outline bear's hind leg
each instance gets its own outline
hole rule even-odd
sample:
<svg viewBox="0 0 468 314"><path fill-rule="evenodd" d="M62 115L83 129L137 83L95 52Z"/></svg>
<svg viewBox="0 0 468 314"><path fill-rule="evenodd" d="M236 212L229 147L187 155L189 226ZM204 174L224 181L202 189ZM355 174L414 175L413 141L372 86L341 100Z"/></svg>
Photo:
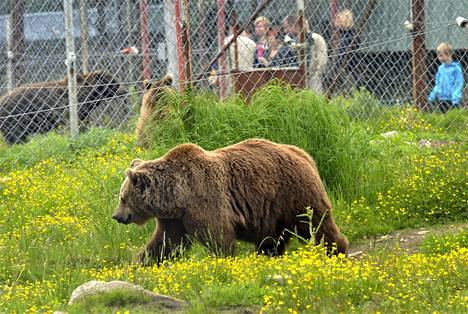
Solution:
<svg viewBox="0 0 468 314"><path fill-rule="evenodd" d="M180 253L179 249L187 248L190 244L188 240L185 228L180 220L172 219L157 220L157 228L153 235L152 239L147 244L145 248L138 256L138 261L143 264L148 264L152 261L155 261L158 265L165 259L170 259L176 257Z"/></svg>

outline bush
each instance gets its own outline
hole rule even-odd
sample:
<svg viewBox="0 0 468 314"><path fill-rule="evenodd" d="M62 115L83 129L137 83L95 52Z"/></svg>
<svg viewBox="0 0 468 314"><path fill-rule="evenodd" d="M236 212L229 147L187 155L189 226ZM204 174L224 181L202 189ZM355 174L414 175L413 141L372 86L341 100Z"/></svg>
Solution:
<svg viewBox="0 0 468 314"><path fill-rule="evenodd" d="M151 142L153 148L164 147L168 149L178 144L189 141L197 144L208 150L212 150L250 138L262 138L281 143L297 145L311 154L316 161L322 178L327 186L334 192L356 193L355 181L362 176L364 166L358 161L364 161L367 148L362 139L364 135L362 129L351 124L345 111L329 104L325 98L310 91L295 91L274 82L257 92L250 103L246 104L239 96L233 96L222 104L212 94L202 94L190 95L174 105L174 109L165 118L150 127L154 130Z"/></svg>

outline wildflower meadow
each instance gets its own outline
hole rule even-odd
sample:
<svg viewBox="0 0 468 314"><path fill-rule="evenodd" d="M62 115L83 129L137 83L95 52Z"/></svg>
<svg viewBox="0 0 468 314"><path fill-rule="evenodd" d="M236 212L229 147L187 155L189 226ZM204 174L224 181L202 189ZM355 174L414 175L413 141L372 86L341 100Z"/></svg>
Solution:
<svg viewBox="0 0 468 314"><path fill-rule="evenodd" d="M27 144L8 146L0 144L0 313L51 313L57 310L70 313L152 313L156 310L139 298L124 297L117 303L104 296L91 302L67 306L71 292L78 286L90 280L125 280L155 292L170 295L187 301L184 313L432 313L466 313L468 309L468 179L467 149L468 117L467 109L454 109L445 114L421 111L409 105L381 104L364 91L329 100L308 91L295 91L274 83L256 94L248 106L236 95L222 102L212 95L194 93L178 96L164 120L152 126L154 136L146 149L137 145L132 120L126 130L95 128L82 133L75 141L57 131L32 138ZM176 260L166 261L160 266L139 266L134 258L155 228L153 221L142 227L120 225L111 219L127 167L134 158L156 159L176 144L193 141L209 151L254 136L300 146L314 157L333 204L337 223L350 241L351 251L357 245L399 230L424 228L439 231L428 236L410 252L393 245L374 249L357 256L327 257L321 247L295 239L284 256L273 258L258 255L251 246L241 243L235 256L220 257L198 243ZM446 233L446 225L457 225L456 232ZM393 132L391 137L382 136L387 132Z"/></svg>

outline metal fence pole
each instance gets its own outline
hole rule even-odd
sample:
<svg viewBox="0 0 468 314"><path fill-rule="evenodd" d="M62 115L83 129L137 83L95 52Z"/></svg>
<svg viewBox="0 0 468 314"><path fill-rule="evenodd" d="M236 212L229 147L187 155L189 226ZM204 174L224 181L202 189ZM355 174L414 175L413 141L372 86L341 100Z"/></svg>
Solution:
<svg viewBox="0 0 468 314"><path fill-rule="evenodd" d="M307 74L307 63L308 63L306 54L306 50L304 46L306 41L306 29L304 13L304 0L297 0L296 4L298 12L299 12L298 17L298 21L300 29L299 44L300 42L299 56L299 60L300 64L299 66L302 78L306 85L308 81Z"/></svg>
<svg viewBox="0 0 468 314"><path fill-rule="evenodd" d="M141 49L143 57L143 80L150 80L151 78L150 64L149 47L149 42L148 19L148 5L147 0L139 0L140 20L140 27L141 45Z"/></svg>
<svg viewBox="0 0 468 314"><path fill-rule="evenodd" d="M11 77L12 83L12 88L21 85L24 81L24 68L23 59L25 51L25 42L24 21L25 5L24 0L11 0L11 13L9 18L10 20L10 42L12 65L12 73Z"/></svg>
<svg viewBox="0 0 468 314"><path fill-rule="evenodd" d="M173 76L173 81L176 86L178 83L178 69L177 46L177 41L175 29L175 8L172 0L164 0L163 3L164 24L165 44L167 56L167 64L166 73Z"/></svg>
<svg viewBox="0 0 468 314"><path fill-rule="evenodd" d="M224 0L218 0L217 2L218 14L217 18L218 36L218 45L220 50L223 48L225 39L225 27L226 29L225 22L226 18L225 17L225 7ZM226 71L227 73L226 66L226 58L224 50L218 61L218 70L221 75L220 78L220 96L223 100L226 96L227 92Z"/></svg>
<svg viewBox="0 0 468 314"><path fill-rule="evenodd" d="M64 0L64 12L65 26L66 48L67 57L66 60L67 67L68 89L69 108L70 120L70 127L71 135L72 139L76 139L78 135L78 116L77 93L76 66L76 57L74 44L73 23L73 15L72 0Z"/></svg>
<svg viewBox="0 0 468 314"><path fill-rule="evenodd" d="M182 23L180 7L180 0L175 0L173 4L175 8L174 10L175 16L175 25L177 45L178 66L179 88L180 93L184 90L185 84L184 61L184 57L182 37Z"/></svg>
<svg viewBox="0 0 468 314"><path fill-rule="evenodd" d="M426 109L427 105L426 90L426 80L427 66L426 61L425 32L425 16L424 7L425 5L424 0L412 0L412 5L413 29L412 56L413 78L413 104L422 109Z"/></svg>
<svg viewBox="0 0 468 314"><path fill-rule="evenodd" d="M80 28L81 44L81 48L82 66L83 72L88 72L90 68L89 65L89 56L88 37L89 39L88 32L88 12L87 7L86 0L79 0L80 14Z"/></svg>
<svg viewBox="0 0 468 314"><path fill-rule="evenodd" d="M184 66L185 70L187 85L190 90L193 86L192 83L192 53L190 37L190 13L189 2L188 0L184 0L184 12L183 35L184 57L185 64Z"/></svg>
<svg viewBox="0 0 468 314"><path fill-rule="evenodd" d="M11 22L11 18L9 15L6 21L6 32L7 54L6 76L7 81L6 83L8 92L12 90L13 88L13 55L11 47L12 44L11 39L11 31L12 27Z"/></svg>

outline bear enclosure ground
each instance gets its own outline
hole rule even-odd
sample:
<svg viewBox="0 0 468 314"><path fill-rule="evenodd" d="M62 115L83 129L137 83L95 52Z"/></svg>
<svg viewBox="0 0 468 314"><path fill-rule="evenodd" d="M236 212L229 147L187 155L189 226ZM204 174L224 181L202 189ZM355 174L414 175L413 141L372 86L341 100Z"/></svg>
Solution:
<svg viewBox="0 0 468 314"><path fill-rule="evenodd" d="M73 142L56 132L34 137L26 144L0 147L0 312L34 313L61 310L72 313L95 312L153 312L152 306L132 303L67 306L68 298L76 287L89 280L123 280L138 284L150 290L187 300L189 305L183 312L195 313L235 312L296 313L341 312L375 313L410 312L461 313L468 311L468 243L467 220L468 207L467 152L468 112L464 109L452 110L446 114L421 112L410 106L390 106L380 104L368 94L361 92L346 98L334 98L330 102L309 92L295 92L276 85L256 94L250 106L244 106L239 98L233 97L222 103L211 96L202 94L180 99L186 107L175 105L156 126L148 148L138 148L134 133L105 129L91 129ZM116 205L125 170L133 158L154 159L178 143L189 141L211 150L251 137L260 137L302 147L314 157L333 203L337 223L350 241L353 258L326 257L321 248L294 240L284 257L270 258L256 255L251 246L242 243L235 257L217 258L199 244L184 253L179 260L167 262L160 267L142 267L131 262L155 228L152 222L142 228L118 225L110 217Z"/></svg>

